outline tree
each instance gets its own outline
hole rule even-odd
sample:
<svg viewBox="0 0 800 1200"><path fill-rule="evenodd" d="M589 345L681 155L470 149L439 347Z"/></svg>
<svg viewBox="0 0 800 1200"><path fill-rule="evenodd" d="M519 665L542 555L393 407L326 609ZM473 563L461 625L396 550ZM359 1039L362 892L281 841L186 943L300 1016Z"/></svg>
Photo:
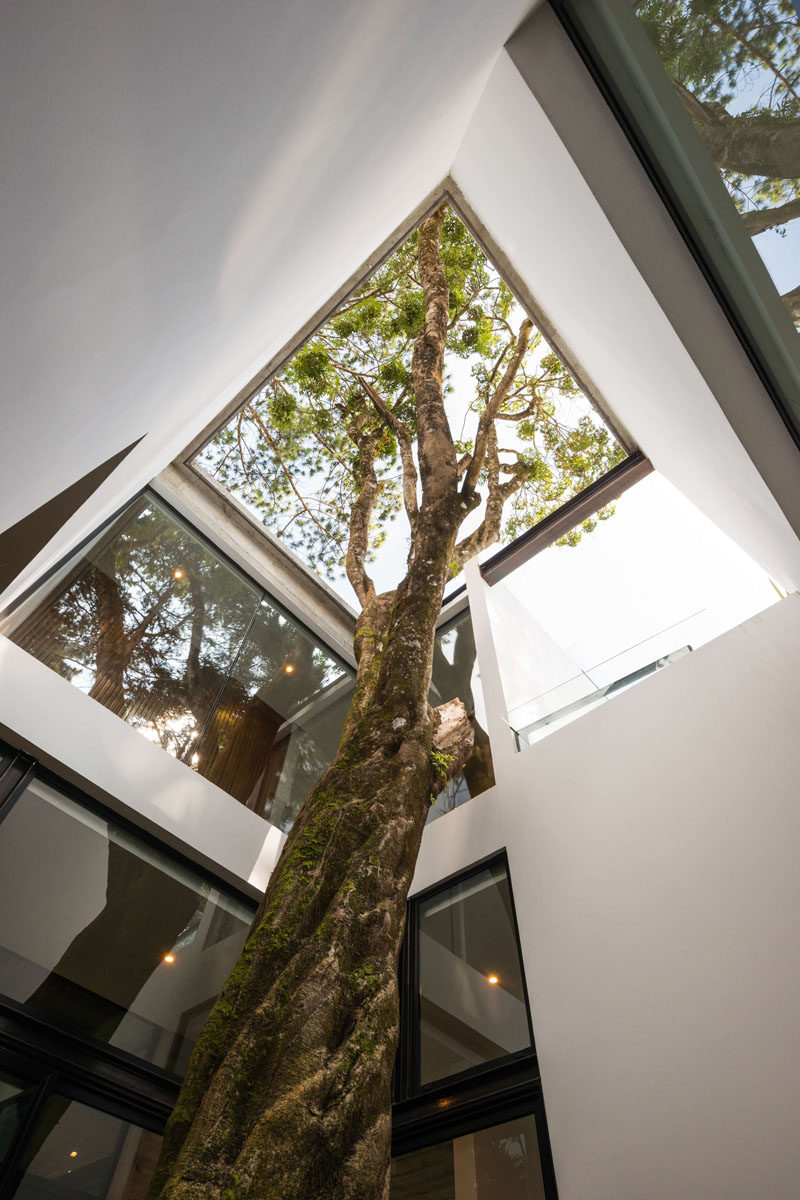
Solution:
<svg viewBox="0 0 800 1200"><path fill-rule="evenodd" d="M706 144L752 237L769 229L780 229L800 215L800 32L797 15L790 0L644 0L635 6L694 124ZM795 289L782 298L796 324L800 319Z"/></svg>
<svg viewBox="0 0 800 1200"><path fill-rule="evenodd" d="M343 567L361 606L355 634L356 684L338 751L297 815L256 916L246 947L206 1024L190 1062L149 1195L171 1200L242 1198L266 1200L379 1200L388 1194L392 1074L397 1038L397 957L404 926L405 902L432 796L465 765L474 743L473 727L461 699L431 709L429 698L436 626L446 582L463 563L502 534L538 518L618 461L622 453L605 428L587 412L570 425L561 410L579 397L576 385L556 356L549 352L460 220L443 204L206 450L202 462L270 518L309 561L333 574ZM377 592L369 568L389 520L399 509L407 522L408 542L403 578L390 591ZM465 363L475 392L458 413L464 430L454 437L449 420L459 397L449 393L445 358Z"/></svg>

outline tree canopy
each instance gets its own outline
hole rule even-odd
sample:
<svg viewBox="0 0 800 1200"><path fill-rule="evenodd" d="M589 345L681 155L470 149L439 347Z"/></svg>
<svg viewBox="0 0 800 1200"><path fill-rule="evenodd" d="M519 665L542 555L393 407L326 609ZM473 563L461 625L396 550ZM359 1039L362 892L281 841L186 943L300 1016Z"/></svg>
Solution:
<svg viewBox="0 0 800 1200"><path fill-rule="evenodd" d="M397 515L405 513L405 531L411 533L419 503L416 400L412 372L413 347L425 321L426 309L418 262L419 233L415 231L204 449L198 463L243 500L314 569L335 580L346 566L349 542L373 562ZM504 537L512 537L553 510L615 464L624 453L586 401L572 375L521 310L512 293L458 216L449 209L442 225L441 258L449 289L445 361L445 402L459 457L459 472L481 491L481 506L468 533L456 547L451 569L454 574L472 554ZM368 529L352 528L351 518L365 483L374 470L375 503ZM477 439L485 439L487 452L478 469L471 467Z"/></svg>

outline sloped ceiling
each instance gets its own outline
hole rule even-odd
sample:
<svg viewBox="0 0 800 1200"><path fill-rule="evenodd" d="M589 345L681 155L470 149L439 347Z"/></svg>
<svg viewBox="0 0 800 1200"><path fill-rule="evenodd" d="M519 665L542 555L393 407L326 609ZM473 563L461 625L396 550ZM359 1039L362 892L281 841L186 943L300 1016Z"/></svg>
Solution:
<svg viewBox="0 0 800 1200"><path fill-rule="evenodd" d="M62 533L66 546L160 470L446 175L501 46L532 7L531 0L348 0L81 0L81 4L31 0L5 8L2 44L4 291L0 530L14 524L116 451L144 434L141 444Z"/></svg>

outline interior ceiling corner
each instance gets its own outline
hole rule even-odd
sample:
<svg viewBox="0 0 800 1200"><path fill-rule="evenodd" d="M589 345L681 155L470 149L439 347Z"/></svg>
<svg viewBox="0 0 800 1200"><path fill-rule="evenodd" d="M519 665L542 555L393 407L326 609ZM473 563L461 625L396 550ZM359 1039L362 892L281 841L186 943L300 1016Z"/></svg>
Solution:
<svg viewBox="0 0 800 1200"><path fill-rule="evenodd" d="M500 48L531 9L531 0L419 0L399 17L395 4L352 0L278 7L242 0L233 5L177 0L167 6L132 6L121 0L91 0L78 8L33 0L8 12L3 43L4 162L8 180L4 275L10 301L3 354L8 411L4 414L2 527L11 526L148 427L150 434L30 566L37 575L163 468L255 373L445 177ZM41 469L33 472L19 447L34 444Z"/></svg>

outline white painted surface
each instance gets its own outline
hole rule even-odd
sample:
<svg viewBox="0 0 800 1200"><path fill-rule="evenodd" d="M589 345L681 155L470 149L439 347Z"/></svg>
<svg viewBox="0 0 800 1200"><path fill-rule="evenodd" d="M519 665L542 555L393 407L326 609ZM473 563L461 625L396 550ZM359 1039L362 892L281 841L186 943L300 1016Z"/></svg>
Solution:
<svg viewBox="0 0 800 1200"><path fill-rule="evenodd" d="M532 7L531 0L425 0L314 0L303 4L254 0L83 0L80 4L32 0L4 7L0 88L3 122L5 320L1 346L4 369L1 529L13 523L142 434L148 435L39 559L39 571L163 468L328 299L445 177L498 51ZM33 471L27 449L47 468Z"/></svg>
<svg viewBox="0 0 800 1200"><path fill-rule="evenodd" d="M0 728L19 748L32 749L43 764L88 790L110 806L238 886L249 885L254 894L264 888L283 844L283 833L156 746L131 727L8 640L0 636Z"/></svg>
<svg viewBox="0 0 800 1200"><path fill-rule="evenodd" d="M451 170L465 197L527 287L537 305L616 416L656 468L788 590L800 587L800 541L731 427L711 388L679 337L542 108L505 51L499 57ZM757 377L741 355L739 388L761 389ZM662 205L653 192L653 237L664 236ZM686 255L674 230L663 252ZM800 504L800 469L794 476L792 498ZM696 321L702 321L705 309L698 307ZM715 303L708 292L705 307Z"/></svg>
<svg viewBox="0 0 800 1200"><path fill-rule="evenodd" d="M800 1172L796 1120L800 1105L800 823L797 806L800 771L800 596L792 596L518 756L513 788L489 791L426 829L414 891L502 847L507 848L561 1200L673 1200L677 1197L795 1200Z"/></svg>

